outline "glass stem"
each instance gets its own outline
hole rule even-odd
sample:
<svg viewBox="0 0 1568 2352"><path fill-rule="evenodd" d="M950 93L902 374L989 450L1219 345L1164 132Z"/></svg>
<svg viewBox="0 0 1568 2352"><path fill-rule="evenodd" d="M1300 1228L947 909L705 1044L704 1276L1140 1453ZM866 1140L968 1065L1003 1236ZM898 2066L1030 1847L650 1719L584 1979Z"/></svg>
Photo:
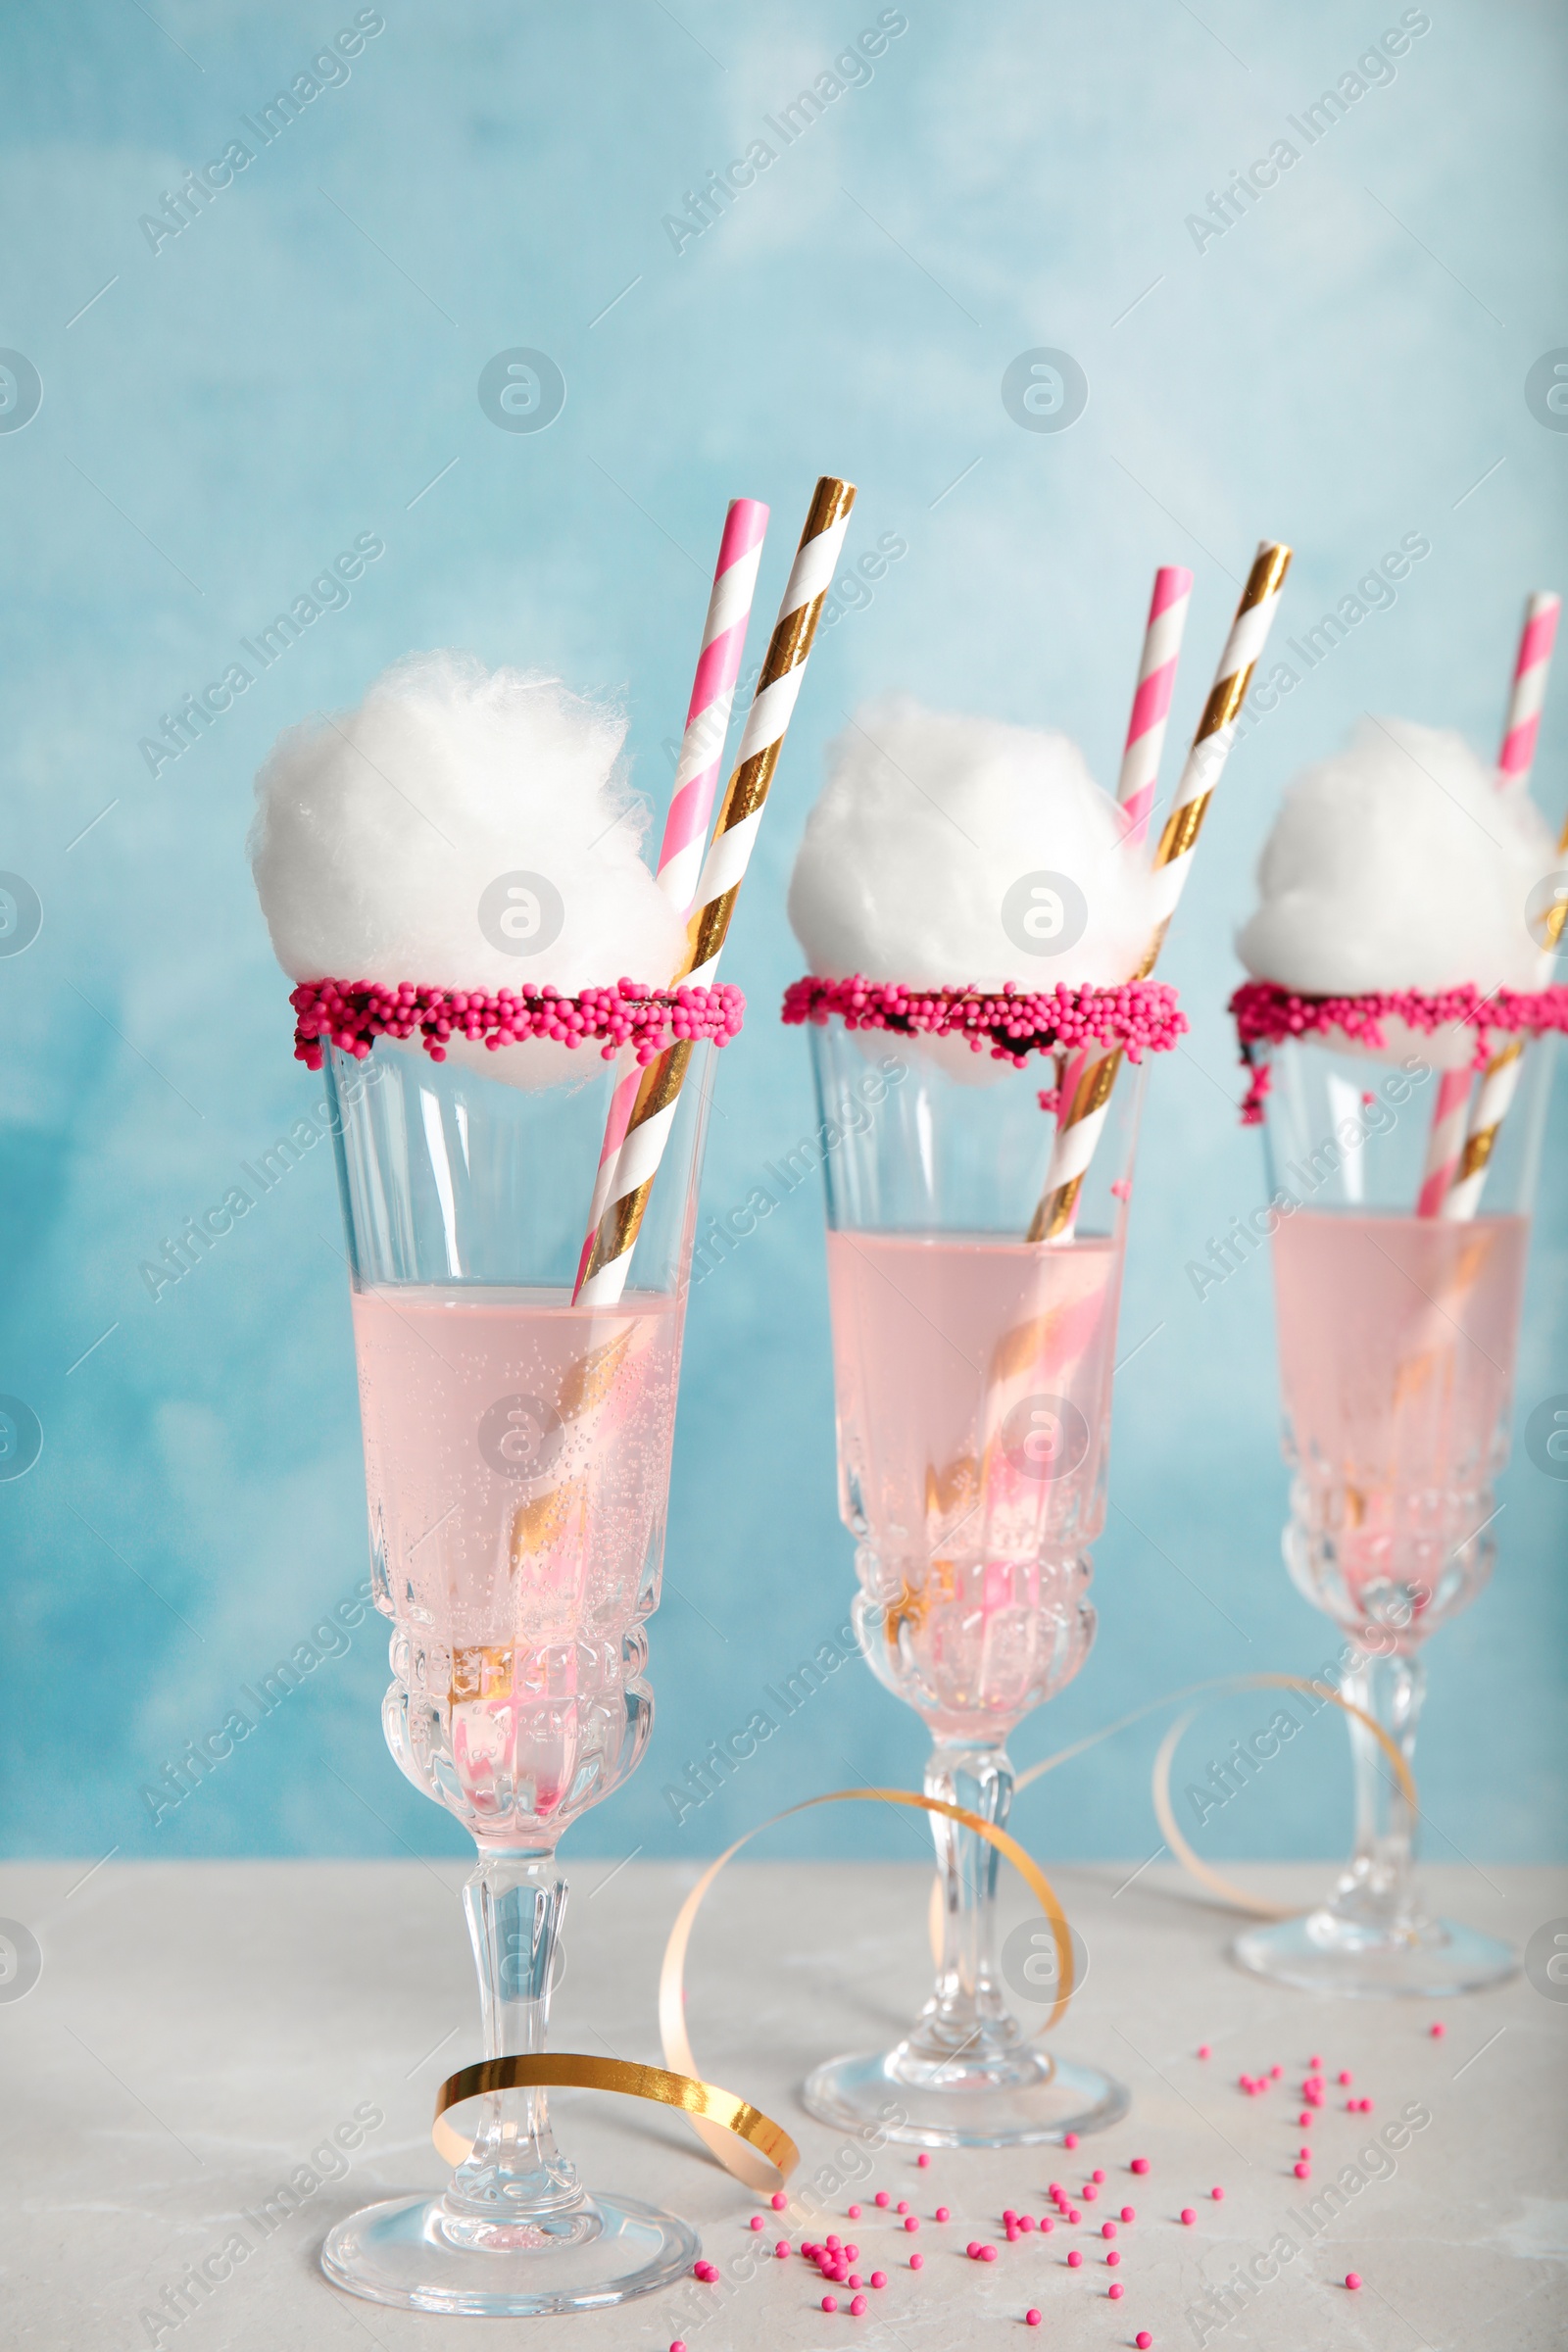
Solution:
<svg viewBox="0 0 1568 2352"><path fill-rule="evenodd" d="M923 2058L953 2061L956 2073L1017 2043L1021 2032L1005 2005L996 1962L996 1889L1001 1857L997 1849L965 1827L941 1814L931 1816L943 1903L942 1952L935 1986L909 2040ZM1012 1766L1003 1746L937 1742L925 1771L925 1795L961 1806L1000 1828L1006 1825L1013 1784Z"/></svg>
<svg viewBox="0 0 1568 2352"><path fill-rule="evenodd" d="M485 2051L488 2058L540 2052L545 2048L554 1961L567 1889L552 1854L483 1854L464 1889L464 1906L477 1968ZM480 2104L472 2152L453 2176L446 2201L450 2214L477 2223L520 2224L564 2213L580 2201L582 2193L574 2168L557 2152L544 2088L523 2088L488 2094Z"/></svg>
<svg viewBox="0 0 1568 2352"><path fill-rule="evenodd" d="M1412 1880L1414 1819L1386 1750L1363 1724L1353 1717L1348 1720L1355 1782L1355 1852L1336 1890L1333 1907L1338 1914L1380 1928L1391 1928L1411 1918L1415 1909ZM1418 1658L1359 1652L1341 1682L1341 1695L1376 1721L1407 1763L1412 1756L1425 1685L1424 1668Z"/></svg>

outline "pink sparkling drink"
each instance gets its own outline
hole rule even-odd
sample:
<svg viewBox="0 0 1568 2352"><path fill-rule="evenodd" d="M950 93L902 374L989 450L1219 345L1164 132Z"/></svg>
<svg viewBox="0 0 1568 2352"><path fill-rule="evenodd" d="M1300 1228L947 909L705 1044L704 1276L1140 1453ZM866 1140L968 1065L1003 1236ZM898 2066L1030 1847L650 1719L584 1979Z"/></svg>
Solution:
<svg viewBox="0 0 1568 2352"><path fill-rule="evenodd" d="M375 1579L398 1623L386 1723L395 1755L412 1779L439 1793L480 1838L552 1836L632 1768L649 1727L644 1620L657 1604L679 1358L680 1320L674 1298L634 1294L612 1308L573 1307L566 1293L453 1284L357 1290L353 1307Z"/></svg>
<svg viewBox="0 0 1568 2352"><path fill-rule="evenodd" d="M862 1637L873 1670L948 1737L1012 1724L1075 1671L1092 1637L1086 1548L1102 1527L1111 1369L1121 1254L1108 1236L1049 1248L995 1234L837 1232L827 1234L838 1422L841 1517L859 1543Z"/></svg>
<svg viewBox="0 0 1568 2352"><path fill-rule="evenodd" d="M1286 1557L1305 1593L1354 1632L1374 1624L1413 1642L1423 1638L1428 1613L1449 1614L1473 1562L1468 1543L1491 1513L1490 1484L1502 1465L1528 1248L1528 1219L1520 1214L1483 1215L1466 1224L1409 1216L1302 1209L1282 1221L1272 1241L1288 1454L1297 1473Z"/></svg>

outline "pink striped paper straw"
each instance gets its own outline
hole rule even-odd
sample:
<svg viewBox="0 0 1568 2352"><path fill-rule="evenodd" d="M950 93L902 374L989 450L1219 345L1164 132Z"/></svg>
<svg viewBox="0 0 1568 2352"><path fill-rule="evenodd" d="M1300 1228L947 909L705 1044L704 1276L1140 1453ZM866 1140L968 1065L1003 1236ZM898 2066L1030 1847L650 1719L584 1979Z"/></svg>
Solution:
<svg viewBox="0 0 1568 2352"><path fill-rule="evenodd" d="M1117 788L1117 799L1123 810L1124 840L1129 848L1140 846L1146 838L1156 790L1158 769L1177 672L1179 654L1188 615L1194 574L1181 566L1162 566L1156 571L1136 690Z"/></svg>
<svg viewBox="0 0 1568 2352"><path fill-rule="evenodd" d="M1473 1071L1469 1066L1443 1070L1429 1132L1423 1180L1417 1201L1417 1216L1428 1219L1438 1217L1457 1170L1464 1144Z"/></svg>
<svg viewBox="0 0 1568 2352"><path fill-rule="evenodd" d="M766 504L743 497L728 505L656 877L682 916L688 916L695 902L769 514ZM607 1122L576 1280L580 1286L612 1184L616 1162L637 1097L642 1071L633 1061L618 1075Z"/></svg>
<svg viewBox="0 0 1568 2352"><path fill-rule="evenodd" d="M1146 838L1157 787L1158 772L1194 580L1193 572L1181 566L1160 566L1156 572L1117 788L1117 800L1123 813L1123 843L1129 851L1140 846ZM1064 1123L1089 1055L1084 1050L1068 1060L1058 1094L1058 1126Z"/></svg>
<svg viewBox="0 0 1568 2352"><path fill-rule="evenodd" d="M765 504L750 499L736 499L728 507L669 808L656 876L682 915L688 915L695 901L769 513Z"/></svg>
<svg viewBox="0 0 1568 2352"><path fill-rule="evenodd" d="M1526 782L1532 767L1561 603L1558 594L1539 591L1528 599L1512 683L1497 772L1499 788Z"/></svg>

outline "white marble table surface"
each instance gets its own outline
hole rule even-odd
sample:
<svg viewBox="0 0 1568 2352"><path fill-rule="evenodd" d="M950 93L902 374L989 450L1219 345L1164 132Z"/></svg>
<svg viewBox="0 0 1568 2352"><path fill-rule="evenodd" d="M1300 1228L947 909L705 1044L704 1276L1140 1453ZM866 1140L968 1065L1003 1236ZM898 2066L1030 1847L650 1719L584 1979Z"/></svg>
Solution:
<svg viewBox="0 0 1568 2352"><path fill-rule="evenodd" d="M1148 2328L1160 2352L1203 2342L1240 2352L1344 2345L1348 2352L1520 2352L1568 2342L1567 2009L1526 1982L1437 2006L1313 2000L1245 1978L1223 1958L1233 1922L1163 1868L1063 1867L1056 1880L1091 1955L1089 1978L1058 2036L1060 2049L1109 2066L1134 2094L1130 2117L1070 2154L1050 2147L1014 2156L881 2154L861 2197L883 2184L926 2217L917 2242L878 2219L841 2227L890 2278L863 2320L820 2312L821 2283L801 2260L771 2261L723 2292L686 2287L583 2319L480 2322L393 2313L329 2289L316 2266L325 2230L361 2202L441 2180L427 2130L435 2082L476 2051L472 1982L457 1897L463 1867L416 1862L126 1864L0 1866L0 1916L28 1926L43 1951L42 1975L23 1999L0 1999L0 2343L21 2352L125 2352L154 2343L183 2352L445 2352L461 2343L558 2342L583 2352L662 2352L677 2334L696 2352L863 2344L871 2352L1025 2343L1116 2352ZM823 2055L891 2038L923 1994L926 1874L914 1865L735 1865L700 1922L689 1984L693 2039L708 2076L756 2099L798 2136L808 2180L835 2146L797 2103L803 2073ZM553 2042L658 2061L654 1987L663 1936L694 1870L681 1864L576 1867ZM699 2226L709 2259L724 2264L748 2246L755 2200L711 2165L675 2116L626 2101L569 2092L557 2100L558 2132L590 2180L670 2205ZM162 2298L359 2108L384 2114L352 2158L176 2326ZM1424 1874L1437 1902L1518 1943L1568 1909L1568 1871L1453 1867ZM1097 2163L1108 2174L1098 2215L1135 2205L1113 2275L1083 2229L1004 2243L1000 2209L1043 2210L1047 2180L1080 2181ZM1312 2054L1354 2075L1354 2092L1334 2087L1311 2135L1317 2154L1310 2187L1293 2178L1298 2101L1286 2093ZM1313 2230L1305 2206L1408 2107L1431 2116L1395 2157L1370 2158L1340 2213ZM1223 2326L1203 2297L1284 2233L1301 2248ZM1318 1867L1258 1866L1251 1881L1281 1900L1317 1894ZM1250 2099L1236 2079L1278 2062L1286 2082ZM1000 2246L986 2267L963 2257L974 2235ZM1376 2102L1370 2117L1343 2111L1363 2090Z"/></svg>

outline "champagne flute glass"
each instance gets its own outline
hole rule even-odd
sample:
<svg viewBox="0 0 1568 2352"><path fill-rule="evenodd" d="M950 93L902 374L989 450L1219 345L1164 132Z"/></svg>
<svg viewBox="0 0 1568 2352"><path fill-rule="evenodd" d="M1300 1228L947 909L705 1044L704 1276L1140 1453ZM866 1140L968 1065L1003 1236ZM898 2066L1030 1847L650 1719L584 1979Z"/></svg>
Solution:
<svg viewBox="0 0 1568 2352"><path fill-rule="evenodd" d="M1103 1526L1113 1349L1142 1071L1125 1070L1084 1191L1076 1236L1063 1244L1027 1242L1054 1133L1038 1096L1052 1065L1035 1057L1023 1068L971 1054L965 1042L849 1030L835 1018L809 1030L823 1136L841 1138L824 1159L842 1519L857 1541L856 1631L873 1674L924 1719L933 1740L924 1791L1004 1826L1014 1778L1004 1745L1011 1729L1079 1671L1094 1637L1089 1545ZM957 1822L932 1815L943 1900L943 1947L934 1990L911 2029L891 2050L838 2058L813 2071L803 2094L811 2113L840 2127L875 2120L896 2139L931 2146L1004 2146L1051 2140L1114 2122L1129 2101L1115 2081L1034 2045L1007 2006L994 1939L998 1850ZM1036 1984L1044 1952L1034 1953L1024 1992Z"/></svg>
<svg viewBox="0 0 1568 2352"><path fill-rule="evenodd" d="M1379 1059L1309 1036L1273 1049L1265 1130L1286 1457L1294 1474L1283 1550L1293 1582L1348 1638L1340 1693L1377 1722L1408 1761L1425 1690L1424 1642L1480 1594L1496 1557L1493 1482L1507 1458L1510 1398L1551 1052L1550 1041L1528 1049L1520 1087L1488 1167L1481 1211L1466 1222L1416 1214L1435 1082L1433 1048ZM1424 1913L1412 1881L1414 1818L1380 1742L1352 1717L1356 1849L1328 1901L1303 1916L1245 1932L1232 1950L1247 1969L1300 1987L1355 1995L1450 1995L1497 1984L1517 1971L1518 1955L1497 1939ZM1467 1060L1475 1040L1467 1030L1452 1049Z"/></svg>
<svg viewBox="0 0 1568 2352"><path fill-rule="evenodd" d="M333 1049L326 1059L349 1256L376 1605L393 1625L383 1725L394 1759L412 1782L466 1825L478 1852L463 1900L478 1974L486 2058L542 2051L566 1886L555 1859L560 1835L637 1767L652 1725L645 1624L659 1600L683 1313L713 1051L698 1045L619 1304L572 1305L573 1277L614 1074L597 1055L551 1085L553 1048L521 1043L493 1055L457 1044L445 1063L381 1040L367 1062ZM699 2242L686 2223L628 2197L590 2194L557 2144L543 2088L486 2093L472 2149L442 2192L378 2202L333 2229L320 2258L331 2280L379 2303L429 2311L517 2316L605 2307L661 2286L688 2271Z"/></svg>

